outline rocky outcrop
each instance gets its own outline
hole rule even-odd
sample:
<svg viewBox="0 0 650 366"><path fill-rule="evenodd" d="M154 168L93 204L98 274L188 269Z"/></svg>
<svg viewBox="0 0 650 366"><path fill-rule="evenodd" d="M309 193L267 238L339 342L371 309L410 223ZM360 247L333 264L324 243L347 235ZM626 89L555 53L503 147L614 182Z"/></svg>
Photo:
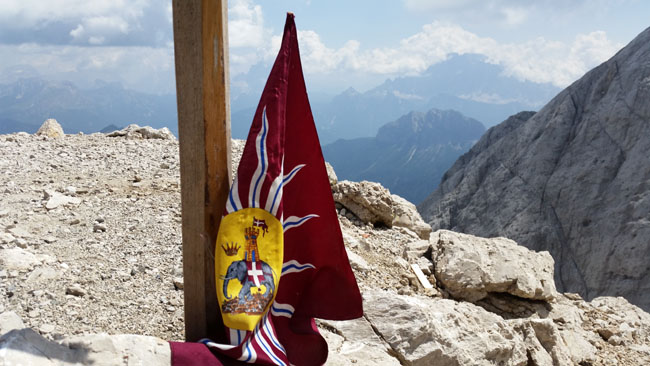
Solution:
<svg viewBox="0 0 650 366"><path fill-rule="evenodd" d="M107 134L107 136L112 137L125 137L131 139L154 139L175 140L175 137L167 127L164 127L160 129L155 129L149 126L140 127L139 125L135 124L131 124L121 130L114 131Z"/></svg>
<svg viewBox="0 0 650 366"><path fill-rule="evenodd" d="M549 251L555 260L556 284L561 291L577 292L588 299L603 295L625 296L629 301L650 310L650 267L648 260L650 229L650 161L647 153L650 149L650 31L649 28L608 61L597 67L563 91L536 114L520 113L488 131L470 151L458 160L446 174L439 188L419 206L419 211L435 230L446 229L487 237L502 236L510 238L529 248Z"/></svg>
<svg viewBox="0 0 650 366"><path fill-rule="evenodd" d="M47 119L41 126L36 133L36 135L41 136L46 136L50 138L63 138L65 135L63 130L60 124L54 119Z"/></svg>
<svg viewBox="0 0 650 366"><path fill-rule="evenodd" d="M434 242L432 256L435 263L435 277L439 282L454 298L472 302L478 301L485 298L491 293L505 293L525 299L550 301L554 299L556 292L553 277L553 260L548 252L534 252L530 251L511 240L504 238L485 239L443 230L438 232L431 238Z"/></svg>
<svg viewBox="0 0 650 366"><path fill-rule="evenodd" d="M359 182L341 181L334 185L332 189L334 201L338 203L348 210L364 223L370 223L376 225L382 225L388 227L398 226L407 228L415 232L422 238L427 239L432 229L422 220L420 215L417 211L415 205L396 195L391 195L389 191L380 184L366 181Z"/></svg>
<svg viewBox="0 0 650 366"><path fill-rule="evenodd" d="M447 231L433 232L428 243L414 242L405 246L404 257L409 263L418 263L420 267L426 267L428 261L434 273L429 277L437 291L427 291L416 281L411 282L414 289L410 296L401 295L390 289L364 288L365 317L403 365L611 365L638 365L650 362L650 315L622 298L602 297L588 303L575 294L561 294L554 291L552 258L546 253L535 253L505 238L486 239ZM460 284L467 284L468 290L462 290Z"/></svg>

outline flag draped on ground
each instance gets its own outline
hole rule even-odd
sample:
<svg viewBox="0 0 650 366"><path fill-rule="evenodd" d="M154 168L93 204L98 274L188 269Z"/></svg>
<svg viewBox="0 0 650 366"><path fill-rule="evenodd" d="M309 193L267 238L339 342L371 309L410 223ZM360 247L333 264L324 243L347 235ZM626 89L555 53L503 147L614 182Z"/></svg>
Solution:
<svg viewBox="0 0 650 366"><path fill-rule="evenodd" d="M203 342L216 354L247 363L275 365L322 365L327 359L327 345L315 325L314 318L344 320L362 317L361 297L345 251L327 175L305 87L293 14L288 14L281 47L260 100L221 222L215 250L215 269L219 307L228 332L229 344L218 344L207 340Z"/></svg>

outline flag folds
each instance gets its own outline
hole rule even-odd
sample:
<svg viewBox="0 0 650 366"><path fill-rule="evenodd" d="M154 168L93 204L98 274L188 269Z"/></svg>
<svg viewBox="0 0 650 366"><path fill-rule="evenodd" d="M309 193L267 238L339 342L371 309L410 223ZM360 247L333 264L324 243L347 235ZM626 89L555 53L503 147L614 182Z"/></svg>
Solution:
<svg viewBox="0 0 650 366"><path fill-rule="evenodd" d="M215 272L220 310L231 344L219 344L205 340L205 344L215 353L248 363L276 365L321 365L327 359L327 344L318 332L313 318L344 320L362 316L361 297L345 251L328 179L305 87L293 14L288 13L281 47L262 94L227 203L217 238L215 254Z"/></svg>

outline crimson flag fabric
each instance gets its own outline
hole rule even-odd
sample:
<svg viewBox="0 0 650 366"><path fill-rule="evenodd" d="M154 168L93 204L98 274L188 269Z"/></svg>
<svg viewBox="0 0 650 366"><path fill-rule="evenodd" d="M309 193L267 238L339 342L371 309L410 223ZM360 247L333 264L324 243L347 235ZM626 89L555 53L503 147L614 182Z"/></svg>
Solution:
<svg viewBox="0 0 650 366"><path fill-rule="evenodd" d="M202 342L216 355L245 363L275 365L323 365L327 358L327 344L318 331L313 318L345 320L361 317L363 313L361 296L347 257L304 81L293 14L288 14L280 49L258 105L226 207L217 238L215 258L215 270L220 311L227 327L230 344L219 344L206 340ZM182 347L175 345L176 352L183 352Z"/></svg>

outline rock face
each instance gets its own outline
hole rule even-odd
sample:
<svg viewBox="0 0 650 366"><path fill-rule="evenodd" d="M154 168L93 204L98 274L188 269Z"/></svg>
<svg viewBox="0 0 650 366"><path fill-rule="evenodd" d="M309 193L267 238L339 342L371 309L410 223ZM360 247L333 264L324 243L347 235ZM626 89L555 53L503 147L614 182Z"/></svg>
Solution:
<svg viewBox="0 0 650 366"><path fill-rule="evenodd" d="M650 161L647 156L650 149L650 31L649 28L608 61L597 67L563 91L535 115L520 113L488 131L470 151L459 159L445 175L441 185L419 206L419 210L434 229L446 229L487 237L502 236L510 238L529 248L550 251L556 263L556 284L560 290L578 292L588 299L603 295L623 296L645 309L650 309L650 219Z"/></svg>
<svg viewBox="0 0 650 366"><path fill-rule="evenodd" d="M47 119L41 126L35 134L41 136L46 136L52 138L62 138L65 136L62 128L60 124L54 119Z"/></svg>

